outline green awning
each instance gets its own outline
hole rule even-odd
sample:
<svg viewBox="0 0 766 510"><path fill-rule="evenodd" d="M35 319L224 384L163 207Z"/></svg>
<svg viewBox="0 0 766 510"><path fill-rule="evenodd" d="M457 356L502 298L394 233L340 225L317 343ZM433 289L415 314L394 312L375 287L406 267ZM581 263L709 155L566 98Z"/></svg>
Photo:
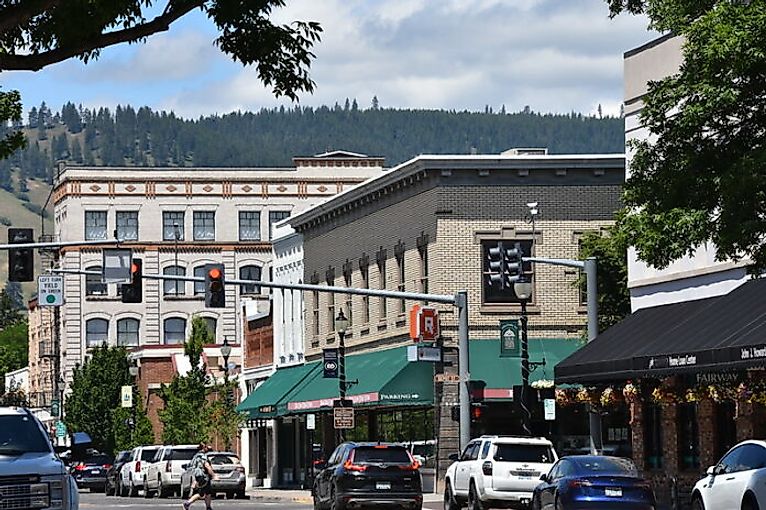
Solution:
<svg viewBox="0 0 766 510"><path fill-rule="evenodd" d="M272 418L279 415L279 407L284 398L309 376L314 367L310 365L300 365L291 367L277 369L269 378L246 397L244 401L237 406L237 411L247 413L250 419L263 418Z"/></svg>
<svg viewBox="0 0 766 510"><path fill-rule="evenodd" d="M369 407L376 406L400 406L433 405L433 364L426 362L408 362L407 357L407 347L401 347L346 356L346 373L348 381L359 381L348 388L347 397L353 401L355 406ZM314 411L321 408L331 408L335 399L339 398L338 379L324 378L319 362L309 364L317 368L284 400L286 404L285 413L292 414Z"/></svg>
<svg viewBox="0 0 766 510"><path fill-rule="evenodd" d="M478 386L484 386L483 395L485 399L512 400L512 388L521 384L522 380L521 371L521 358L505 357L500 357L500 339L470 339L469 361L471 380L480 384L473 387L476 392ZM530 383L544 379L554 381L554 366L584 345L578 339L545 338L529 338L529 361L535 363L545 361L545 366L540 366L530 373Z"/></svg>

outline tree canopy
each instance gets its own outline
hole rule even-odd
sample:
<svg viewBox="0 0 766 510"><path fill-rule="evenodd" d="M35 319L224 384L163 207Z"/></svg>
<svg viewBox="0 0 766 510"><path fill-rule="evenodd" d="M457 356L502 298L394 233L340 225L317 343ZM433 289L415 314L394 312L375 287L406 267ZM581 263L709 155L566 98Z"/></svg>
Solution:
<svg viewBox="0 0 766 510"><path fill-rule="evenodd" d="M635 153L625 191L625 203L629 211L620 222L620 228L641 259L658 268L663 268L708 242L715 244L718 260L752 258L750 270L757 274L766 269L766 132L766 2L742 0L661 0L629 1L609 0L612 12L645 12L653 28L683 37L683 62L678 73L650 84L640 120L653 136L633 144Z"/></svg>

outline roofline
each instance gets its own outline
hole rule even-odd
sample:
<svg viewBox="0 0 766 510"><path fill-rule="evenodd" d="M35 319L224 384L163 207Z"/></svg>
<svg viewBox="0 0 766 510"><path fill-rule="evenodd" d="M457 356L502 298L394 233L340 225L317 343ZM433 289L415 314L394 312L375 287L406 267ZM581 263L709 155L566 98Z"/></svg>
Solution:
<svg viewBox="0 0 766 510"><path fill-rule="evenodd" d="M375 177L369 179L356 186L347 189L295 216L290 217L285 220L297 231L299 226L308 222L323 214L339 208L354 200L418 173L435 167L434 163L441 162L445 163L440 169L463 170L461 169L476 170L491 164L518 162L539 162L594 161L607 162L615 160L622 160L624 169L625 153L613 153L611 154L572 154L536 155L419 155L394 167Z"/></svg>
<svg viewBox="0 0 766 510"><path fill-rule="evenodd" d="M661 44L677 36L671 32L649 41L642 45L624 52L623 58L626 59L636 55Z"/></svg>

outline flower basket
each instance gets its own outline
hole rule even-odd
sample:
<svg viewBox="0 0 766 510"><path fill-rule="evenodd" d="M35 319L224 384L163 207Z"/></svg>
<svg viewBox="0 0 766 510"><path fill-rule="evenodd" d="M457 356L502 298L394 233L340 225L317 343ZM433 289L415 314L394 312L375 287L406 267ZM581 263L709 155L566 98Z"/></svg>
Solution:
<svg viewBox="0 0 766 510"><path fill-rule="evenodd" d="M640 401L640 393L638 387L629 380L624 387L622 391L624 399L629 403L635 403Z"/></svg>

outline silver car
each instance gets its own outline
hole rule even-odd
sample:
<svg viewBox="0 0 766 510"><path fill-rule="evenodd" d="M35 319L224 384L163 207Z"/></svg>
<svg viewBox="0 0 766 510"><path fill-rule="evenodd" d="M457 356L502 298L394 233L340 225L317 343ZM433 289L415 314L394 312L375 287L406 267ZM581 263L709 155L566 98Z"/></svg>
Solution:
<svg viewBox="0 0 766 510"><path fill-rule="evenodd" d="M241 498L245 498L246 482L245 470L237 455L231 452L212 452L207 454L211 465L218 478L212 481L212 492L214 497L219 493L224 493L229 500L234 497ZM192 491L193 471L191 463L183 465L184 470L181 476L181 497L188 498Z"/></svg>

